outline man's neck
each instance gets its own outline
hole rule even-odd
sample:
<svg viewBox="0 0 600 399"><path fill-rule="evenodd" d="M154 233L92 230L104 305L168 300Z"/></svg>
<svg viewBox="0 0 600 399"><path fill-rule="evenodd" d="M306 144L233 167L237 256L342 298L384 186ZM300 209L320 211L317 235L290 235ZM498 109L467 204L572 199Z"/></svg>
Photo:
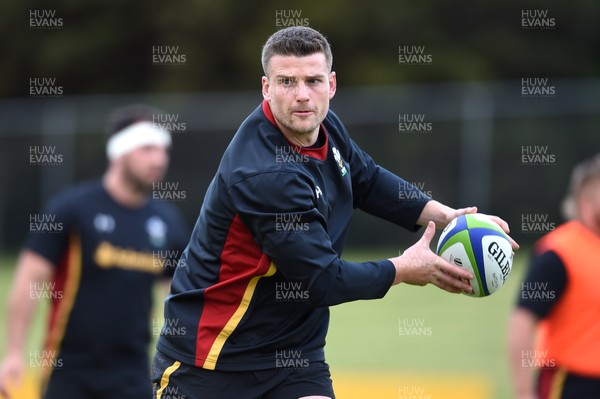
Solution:
<svg viewBox="0 0 600 399"><path fill-rule="evenodd" d="M128 184L124 176L113 169L109 169L104 176L102 180L103 187L104 187L112 199L119 204L128 208L140 208L146 204L148 200L148 193L136 190Z"/></svg>

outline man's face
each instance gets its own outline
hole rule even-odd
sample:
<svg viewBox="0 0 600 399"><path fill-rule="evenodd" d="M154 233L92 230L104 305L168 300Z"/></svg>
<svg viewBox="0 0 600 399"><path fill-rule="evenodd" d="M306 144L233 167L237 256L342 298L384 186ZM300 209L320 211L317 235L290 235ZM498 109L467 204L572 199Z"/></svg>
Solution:
<svg viewBox="0 0 600 399"><path fill-rule="evenodd" d="M155 145L148 145L136 149L123 156L120 161L123 163L123 172L126 179L140 191L150 191L154 183L161 181L164 177L167 170L169 159L168 149L164 147Z"/></svg>
<svg viewBox="0 0 600 399"><path fill-rule="evenodd" d="M279 126L286 134L296 136L305 136L318 132L319 125L324 119L329 109L329 101L334 96L336 88L336 81L335 72L330 73L323 53L315 53L304 57L275 55L271 58L267 67L268 77L262 77L262 87L263 97L269 102L272 113Z"/></svg>

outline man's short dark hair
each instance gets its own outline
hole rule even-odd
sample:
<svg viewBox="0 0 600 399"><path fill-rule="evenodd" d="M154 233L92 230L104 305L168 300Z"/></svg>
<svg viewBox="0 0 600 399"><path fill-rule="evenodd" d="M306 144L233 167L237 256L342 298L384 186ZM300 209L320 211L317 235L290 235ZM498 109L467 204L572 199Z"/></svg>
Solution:
<svg viewBox="0 0 600 399"><path fill-rule="evenodd" d="M325 56L329 72L331 72L332 66L332 54L330 45L325 37L319 32L309 27L301 26L295 26L283 29L276 32L270 36L263 47L261 60L264 73L268 76L267 68L270 60L273 55L293 56L301 57L310 55L316 53L323 53Z"/></svg>
<svg viewBox="0 0 600 399"><path fill-rule="evenodd" d="M107 119L106 129L107 139L109 139L116 133L133 124L144 121L152 122L162 111L155 107L144 104L133 104L114 109L110 114Z"/></svg>

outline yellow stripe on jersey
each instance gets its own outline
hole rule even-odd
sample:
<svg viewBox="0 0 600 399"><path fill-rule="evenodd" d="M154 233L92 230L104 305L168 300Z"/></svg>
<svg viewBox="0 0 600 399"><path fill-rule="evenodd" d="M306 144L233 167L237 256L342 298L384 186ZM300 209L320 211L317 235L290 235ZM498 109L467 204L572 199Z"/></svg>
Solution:
<svg viewBox="0 0 600 399"><path fill-rule="evenodd" d="M567 369L560 367L556 372L552 381L552 382L548 399L560 399L561 396L564 389L564 386L567 374Z"/></svg>
<svg viewBox="0 0 600 399"><path fill-rule="evenodd" d="M54 357L58 354L65 332L69 317L75 301L80 284L82 261L81 239L78 235L74 234L69 237L68 252L68 261L66 265L67 269L63 295L62 299L57 306L55 322L52 328L49 332L45 344L45 353L52 353ZM45 389L53 368L45 368L42 372L42 385ZM48 363L53 365L53 362Z"/></svg>
<svg viewBox="0 0 600 399"><path fill-rule="evenodd" d="M175 361L174 363L165 370L161 378L160 384L160 388L157 390L156 395L156 399L161 399L162 395L162 394L168 385L169 383L170 377L181 365L180 361Z"/></svg>
<svg viewBox="0 0 600 399"><path fill-rule="evenodd" d="M219 334L213 344L203 365L203 368L213 370L215 369L217 360L226 341L238 325L248 309L251 300L255 291L256 286L260 278L274 275L277 269L275 264L271 263L269 268L265 274L260 276L254 276L250 281L247 286L240 303L233 315Z"/></svg>

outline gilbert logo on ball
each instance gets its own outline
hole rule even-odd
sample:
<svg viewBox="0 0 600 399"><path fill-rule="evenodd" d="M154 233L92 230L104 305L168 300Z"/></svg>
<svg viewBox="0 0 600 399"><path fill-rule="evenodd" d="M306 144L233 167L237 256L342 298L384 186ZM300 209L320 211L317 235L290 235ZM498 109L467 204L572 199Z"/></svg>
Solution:
<svg viewBox="0 0 600 399"><path fill-rule="evenodd" d="M439 239L436 253L449 262L471 272L474 276L470 283L475 293L466 295L477 297L484 297L492 294L503 286L507 279L512 267L512 248L507 236L501 228L487 216L480 214L466 214L458 217L451 221L443 231Z"/></svg>

